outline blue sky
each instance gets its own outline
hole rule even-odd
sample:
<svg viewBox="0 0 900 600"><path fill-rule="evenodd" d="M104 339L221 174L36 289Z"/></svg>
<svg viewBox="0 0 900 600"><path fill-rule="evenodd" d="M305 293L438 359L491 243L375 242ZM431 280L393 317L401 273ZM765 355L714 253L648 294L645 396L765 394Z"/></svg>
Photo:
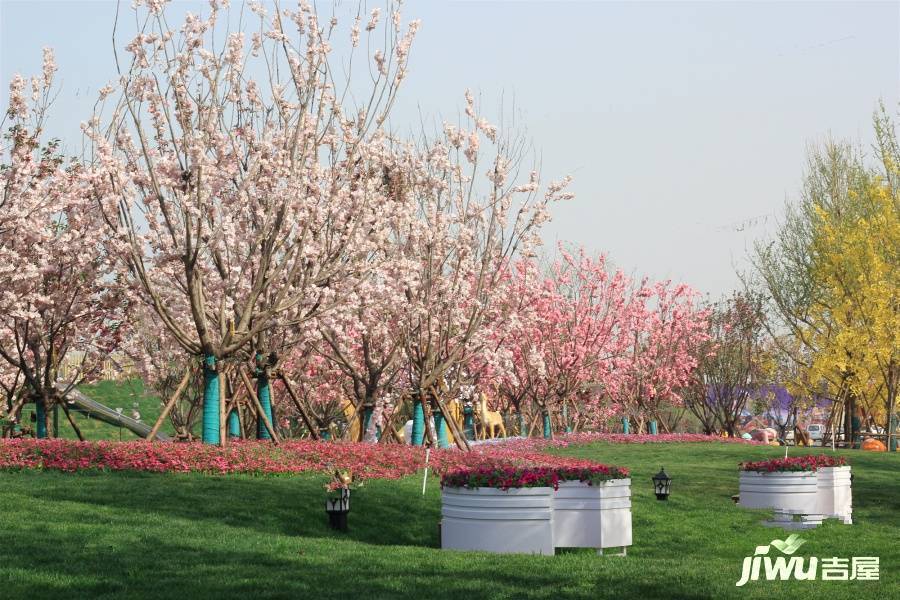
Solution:
<svg viewBox="0 0 900 600"><path fill-rule="evenodd" d="M641 2L635 3L550 1L410 0L403 14L423 21L414 46L409 78L394 114L397 128L416 123L420 114L455 121L463 105L463 90L472 88L485 108L513 106L540 156L546 180L572 174L577 200L558 206L544 236L549 245L561 239L609 255L613 263L635 274L683 280L716 297L739 285L734 266L740 267L753 240L770 234L785 200L797 194L808 145L833 137L870 144L870 118L880 98L896 116L900 97L900 2ZM111 34L116 2L104 0L59 2L0 0L0 77L5 85L14 73L38 73L43 45L55 48L62 87L53 115L53 131L73 149L80 147L78 123L89 115L97 89L114 77ZM174 12L201 9L205 3L175 2Z"/></svg>

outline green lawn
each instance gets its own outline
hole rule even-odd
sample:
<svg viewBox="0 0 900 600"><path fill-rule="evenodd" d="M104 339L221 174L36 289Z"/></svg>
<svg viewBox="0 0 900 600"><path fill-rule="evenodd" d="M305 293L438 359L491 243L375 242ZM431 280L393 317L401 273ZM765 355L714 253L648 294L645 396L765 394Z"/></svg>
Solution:
<svg viewBox="0 0 900 600"><path fill-rule="evenodd" d="M800 534L808 540L797 555L822 557L881 556L881 582L756 582L736 589L742 558L785 532L758 525L764 514L738 509L729 498L737 489L737 461L781 455L782 449L719 444L653 445L595 445L566 449L565 453L632 467L634 540L627 557L597 556L590 551L571 551L552 557L516 556L438 550L439 486L431 479L426 497L421 497L421 476L398 481L373 481L353 493L349 534L334 533L325 526L323 476L271 477L93 473L72 475L49 472L0 473L0 598L368 598L791 598L900 598L900 456L850 452L854 473L854 526L832 523ZM663 464L675 481L670 502L655 501L649 479Z"/></svg>

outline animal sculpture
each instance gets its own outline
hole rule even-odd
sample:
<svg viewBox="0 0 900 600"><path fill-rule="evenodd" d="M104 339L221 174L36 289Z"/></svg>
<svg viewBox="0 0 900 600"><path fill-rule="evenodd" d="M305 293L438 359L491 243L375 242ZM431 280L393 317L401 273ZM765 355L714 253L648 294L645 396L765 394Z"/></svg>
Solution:
<svg viewBox="0 0 900 600"><path fill-rule="evenodd" d="M794 438L796 446L803 446L808 447L812 445L811 440L809 434L798 426L794 426Z"/></svg>
<svg viewBox="0 0 900 600"><path fill-rule="evenodd" d="M487 406L487 396L482 392L480 396L479 409L479 416L482 424L481 431L481 439L492 439L497 437L497 430L504 438L507 435L501 414L497 411L490 411Z"/></svg>

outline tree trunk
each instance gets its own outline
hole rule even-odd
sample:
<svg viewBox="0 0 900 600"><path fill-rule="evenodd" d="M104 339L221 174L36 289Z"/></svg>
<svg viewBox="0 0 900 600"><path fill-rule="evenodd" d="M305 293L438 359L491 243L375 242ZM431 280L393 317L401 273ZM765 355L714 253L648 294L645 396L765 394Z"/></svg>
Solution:
<svg viewBox="0 0 900 600"><path fill-rule="evenodd" d="M375 409L375 405L367 398L363 406L361 427L360 434L360 439L356 441L365 441L373 443L377 440L377 436L370 436L369 431L372 424L372 419Z"/></svg>
<svg viewBox="0 0 900 600"><path fill-rule="evenodd" d="M271 424L275 422L272 408L271 393L271 389L268 372L266 366L264 357L261 353L257 353L255 358L257 365L256 372L257 386L257 396L264 413ZM267 440L272 439L261 418L257 422L257 428L256 437L260 440Z"/></svg>
<svg viewBox="0 0 900 600"><path fill-rule="evenodd" d="M464 416L464 424L465 436L467 440L475 440L474 409L472 405L467 402L464 406L463 410Z"/></svg>
<svg viewBox="0 0 900 600"><path fill-rule="evenodd" d="M563 402L562 407L562 418L564 430L567 433L572 433L572 428L568 416L568 406L566 402Z"/></svg>
<svg viewBox="0 0 900 600"><path fill-rule="evenodd" d="M449 447L449 441L447 435L447 425L443 413L439 410L435 410L437 406L432 406L432 413L434 416L434 420L436 432L437 444L438 447L443 449Z"/></svg>
<svg viewBox="0 0 900 600"><path fill-rule="evenodd" d="M228 434L231 439L236 439L241 437L241 431L238 406L236 404L228 414Z"/></svg>
<svg viewBox="0 0 900 600"><path fill-rule="evenodd" d="M204 387L202 441L207 444L218 444L220 428L219 405L219 374L216 364L215 356L208 354L204 356L203 375Z"/></svg>
<svg viewBox="0 0 900 600"><path fill-rule="evenodd" d="M35 400L36 409L35 413L36 417L35 432L36 439L45 439L49 437L48 419L49 415L44 399L40 397L36 397Z"/></svg>
<svg viewBox="0 0 900 600"><path fill-rule="evenodd" d="M421 394L416 394L413 398L413 424L411 434L411 444L417 446L422 446L424 442L425 428L425 417Z"/></svg>

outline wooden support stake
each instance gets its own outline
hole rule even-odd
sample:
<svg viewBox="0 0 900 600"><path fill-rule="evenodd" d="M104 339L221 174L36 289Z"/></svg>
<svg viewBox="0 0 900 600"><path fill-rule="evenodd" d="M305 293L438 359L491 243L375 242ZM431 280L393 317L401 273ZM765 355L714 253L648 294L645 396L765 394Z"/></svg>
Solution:
<svg viewBox="0 0 900 600"><path fill-rule="evenodd" d="M279 374L279 377L283 383L289 396L300 413L303 420L309 431L312 438L316 440L320 440L320 436L318 430L314 425L312 420L293 390L292 384L284 374Z"/></svg>
<svg viewBox="0 0 900 600"><path fill-rule="evenodd" d="M383 425L382 434L379 443L387 444L391 438L398 443L404 443L404 441L400 439L394 427L394 420L399 412L400 411L395 410Z"/></svg>
<svg viewBox="0 0 900 600"><path fill-rule="evenodd" d="M227 392L226 387L228 384L228 369L224 369L220 374L219 389L219 445L223 448L226 444L226 431L225 414L226 416L225 406L227 399Z"/></svg>
<svg viewBox="0 0 900 600"><path fill-rule="evenodd" d="M342 440L347 440L352 430L353 420L360 420L359 428L361 437L365 435L363 428L363 424L360 418L359 409L363 402L361 400L358 405L351 400L349 400L352 407L351 415L347 417L347 426L341 437ZM354 439L353 442L358 442L362 439Z"/></svg>
<svg viewBox="0 0 900 600"><path fill-rule="evenodd" d="M528 433L526 437L531 438L536 426L537 422L542 416L539 412L538 414L534 415L528 428Z"/></svg>
<svg viewBox="0 0 900 600"><path fill-rule="evenodd" d="M82 433L80 429L77 425L70 413L66 404L65 399L60 403L67 418L70 424L75 432L77 436L80 441L85 441Z"/></svg>
<svg viewBox="0 0 900 600"><path fill-rule="evenodd" d="M242 412L238 403L235 407L238 416L238 420L240 433L240 439L245 440L247 439L246 431L243 417Z"/></svg>
<svg viewBox="0 0 900 600"><path fill-rule="evenodd" d="M426 402L425 399L422 399L422 404L424 416L425 433L425 437L431 445L431 446L436 448L438 443L436 432L433 426L433 415L431 409L430 402Z"/></svg>
<svg viewBox="0 0 900 600"><path fill-rule="evenodd" d="M13 421L19 424L19 414L22 409L26 403L28 397L26 394L22 394L18 400L14 403L11 409L8 413L8 418Z"/></svg>
<svg viewBox="0 0 900 600"><path fill-rule="evenodd" d="M243 368L239 366L238 372L249 397L250 397L258 412L258 416L262 421L271 437L274 444L278 445L280 441L260 402L254 390L253 390L251 381Z"/></svg>
<svg viewBox="0 0 900 600"><path fill-rule="evenodd" d="M175 404L180 397L190 381L190 377L194 372L194 368L190 368L185 371L184 376L170 399L165 406L146 439L148 441L153 441L167 416L168 416Z"/></svg>
<svg viewBox="0 0 900 600"><path fill-rule="evenodd" d="M238 419L240 434L240 439L244 440L247 439L247 435L246 430L243 413L241 408L244 392L242 386L237 386L237 390L233 390L232 401L232 408L236 411Z"/></svg>

